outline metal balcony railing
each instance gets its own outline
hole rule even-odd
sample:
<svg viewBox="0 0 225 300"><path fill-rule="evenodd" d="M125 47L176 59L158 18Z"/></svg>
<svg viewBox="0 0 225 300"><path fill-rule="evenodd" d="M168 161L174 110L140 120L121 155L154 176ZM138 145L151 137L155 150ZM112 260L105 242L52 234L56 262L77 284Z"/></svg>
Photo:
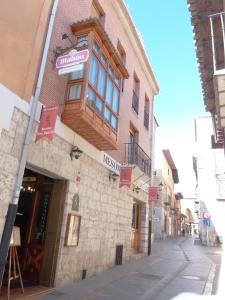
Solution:
<svg viewBox="0 0 225 300"><path fill-rule="evenodd" d="M139 98L135 92L134 90L133 92L132 103L132 107L135 111L138 115L139 105Z"/></svg>
<svg viewBox="0 0 225 300"><path fill-rule="evenodd" d="M144 125L146 129L149 129L149 114L145 109L144 111Z"/></svg>
<svg viewBox="0 0 225 300"><path fill-rule="evenodd" d="M144 173L150 177L151 175L151 160L150 158L137 143L126 143L125 145L126 149L125 154L125 163L130 164L137 165L141 171L145 172Z"/></svg>

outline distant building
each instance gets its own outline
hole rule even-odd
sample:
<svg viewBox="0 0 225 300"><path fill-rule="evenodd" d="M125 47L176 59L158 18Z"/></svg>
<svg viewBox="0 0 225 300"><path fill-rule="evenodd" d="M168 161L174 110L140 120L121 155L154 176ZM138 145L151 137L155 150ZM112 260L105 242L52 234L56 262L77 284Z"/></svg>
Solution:
<svg viewBox="0 0 225 300"><path fill-rule="evenodd" d="M154 234L156 239L163 239L174 236L180 234L180 224L178 220L180 213L180 204L179 206L180 199L179 194L175 195L174 186L175 184L179 183L178 171L174 163L173 159L169 150L163 150L162 155L161 168L155 169L153 182L154 181L153 185L158 188L158 200L154 206L154 213L153 224Z"/></svg>
<svg viewBox="0 0 225 300"><path fill-rule="evenodd" d="M182 220L181 225L182 229L184 229L186 233L191 235L198 234L199 230L199 219L200 213L199 200L196 198L182 198L181 202Z"/></svg>
<svg viewBox="0 0 225 300"><path fill-rule="evenodd" d="M224 228L225 202L225 162L223 149L216 149L212 148L211 139L211 135L213 131L211 117L199 117L195 119L195 125L196 133L195 131L196 143L196 153L194 159L194 170L196 174L197 183L196 187L197 197L199 204L199 232L202 242L209 245L216 245L216 237L219 236L223 237L225 233Z"/></svg>

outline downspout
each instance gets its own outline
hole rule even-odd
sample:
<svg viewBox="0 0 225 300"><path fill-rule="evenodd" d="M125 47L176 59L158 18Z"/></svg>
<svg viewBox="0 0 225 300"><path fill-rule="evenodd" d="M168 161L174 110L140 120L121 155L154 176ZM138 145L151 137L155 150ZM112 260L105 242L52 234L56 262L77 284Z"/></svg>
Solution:
<svg viewBox="0 0 225 300"><path fill-rule="evenodd" d="M154 127L154 96L152 97L151 106L151 122L150 127L151 125L150 131L151 129L151 135L150 139L151 147L150 152L151 150L151 171L150 186L152 187L154 183L154 177L153 179L154 171L154 153L155 137L154 132L155 134ZM154 233L153 218L154 207L153 206L154 201L149 202L148 200L149 206L149 229L150 227L149 233L150 237L149 235L148 255L152 254L151 253L152 243L152 234Z"/></svg>
<svg viewBox="0 0 225 300"><path fill-rule="evenodd" d="M16 216L18 205L20 190L22 184L23 176L26 164L31 132L34 122L42 84L46 63L53 27L56 13L58 4L58 0L53 0L52 6L52 10L49 19L49 23L45 43L41 60L37 83L33 99L32 100L29 120L26 131L22 148L19 167L18 166L18 170L12 202L9 205L7 213L0 246L0 286L1 288L5 268L5 264L7 259L8 250L9 248L12 231Z"/></svg>

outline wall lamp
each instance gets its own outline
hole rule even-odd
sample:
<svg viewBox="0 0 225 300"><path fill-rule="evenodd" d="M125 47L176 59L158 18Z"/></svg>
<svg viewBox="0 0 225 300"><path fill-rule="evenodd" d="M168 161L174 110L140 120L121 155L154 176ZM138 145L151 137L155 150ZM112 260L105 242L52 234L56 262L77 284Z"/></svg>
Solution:
<svg viewBox="0 0 225 300"><path fill-rule="evenodd" d="M70 37L67 33L62 33L62 37L61 35L62 40L68 39L71 44L71 46L64 48L60 46L56 46L56 47L53 51L53 56L54 54L53 60L52 58L51 63L55 66L56 61L58 57L62 55L66 52L73 49L75 46L72 41Z"/></svg>
<svg viewBox="0 0 225 300"><path fill-rule="evenodd" d="M133 192L139 193L141 189L140 187L136 186L133 187Z"/></svg>
<svg viewBox="0 0 225 300"><path fill-rule="evenodd" d="M72 148L70 154L71 160L73 160L73 158L77 159L82 155L83 151L81 150L76 146L72 146Z"/></svg>
<svg viewBox="0 0 225 300"><path fill-rule="evenodd" d="M113 180L111 181L116 181L116 179L120 176L114 172L110 172L109 175L109 181L110 181Z"/></svg>

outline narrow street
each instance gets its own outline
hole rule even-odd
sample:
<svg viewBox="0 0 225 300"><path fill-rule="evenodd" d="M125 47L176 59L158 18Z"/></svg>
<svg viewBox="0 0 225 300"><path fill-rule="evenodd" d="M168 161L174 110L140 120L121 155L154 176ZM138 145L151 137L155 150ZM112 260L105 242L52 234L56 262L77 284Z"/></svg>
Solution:
<svg viewBox="0 0 225 300"><path fill-rule="evenodd" d="M194 293L200 295L208 295L215 294L217 287L218 272L221 261L222 248L207 247L200 245L194 243L194 237L190 237L186 239L182 238L174 240L159 241L154 243L152 249L152 255L108 270L82 281L62 287L44 295L34 298L41 300L61 299L72 300L115 300L119 299L124 300L165 300L170 299L182 293Z"/></svg>

